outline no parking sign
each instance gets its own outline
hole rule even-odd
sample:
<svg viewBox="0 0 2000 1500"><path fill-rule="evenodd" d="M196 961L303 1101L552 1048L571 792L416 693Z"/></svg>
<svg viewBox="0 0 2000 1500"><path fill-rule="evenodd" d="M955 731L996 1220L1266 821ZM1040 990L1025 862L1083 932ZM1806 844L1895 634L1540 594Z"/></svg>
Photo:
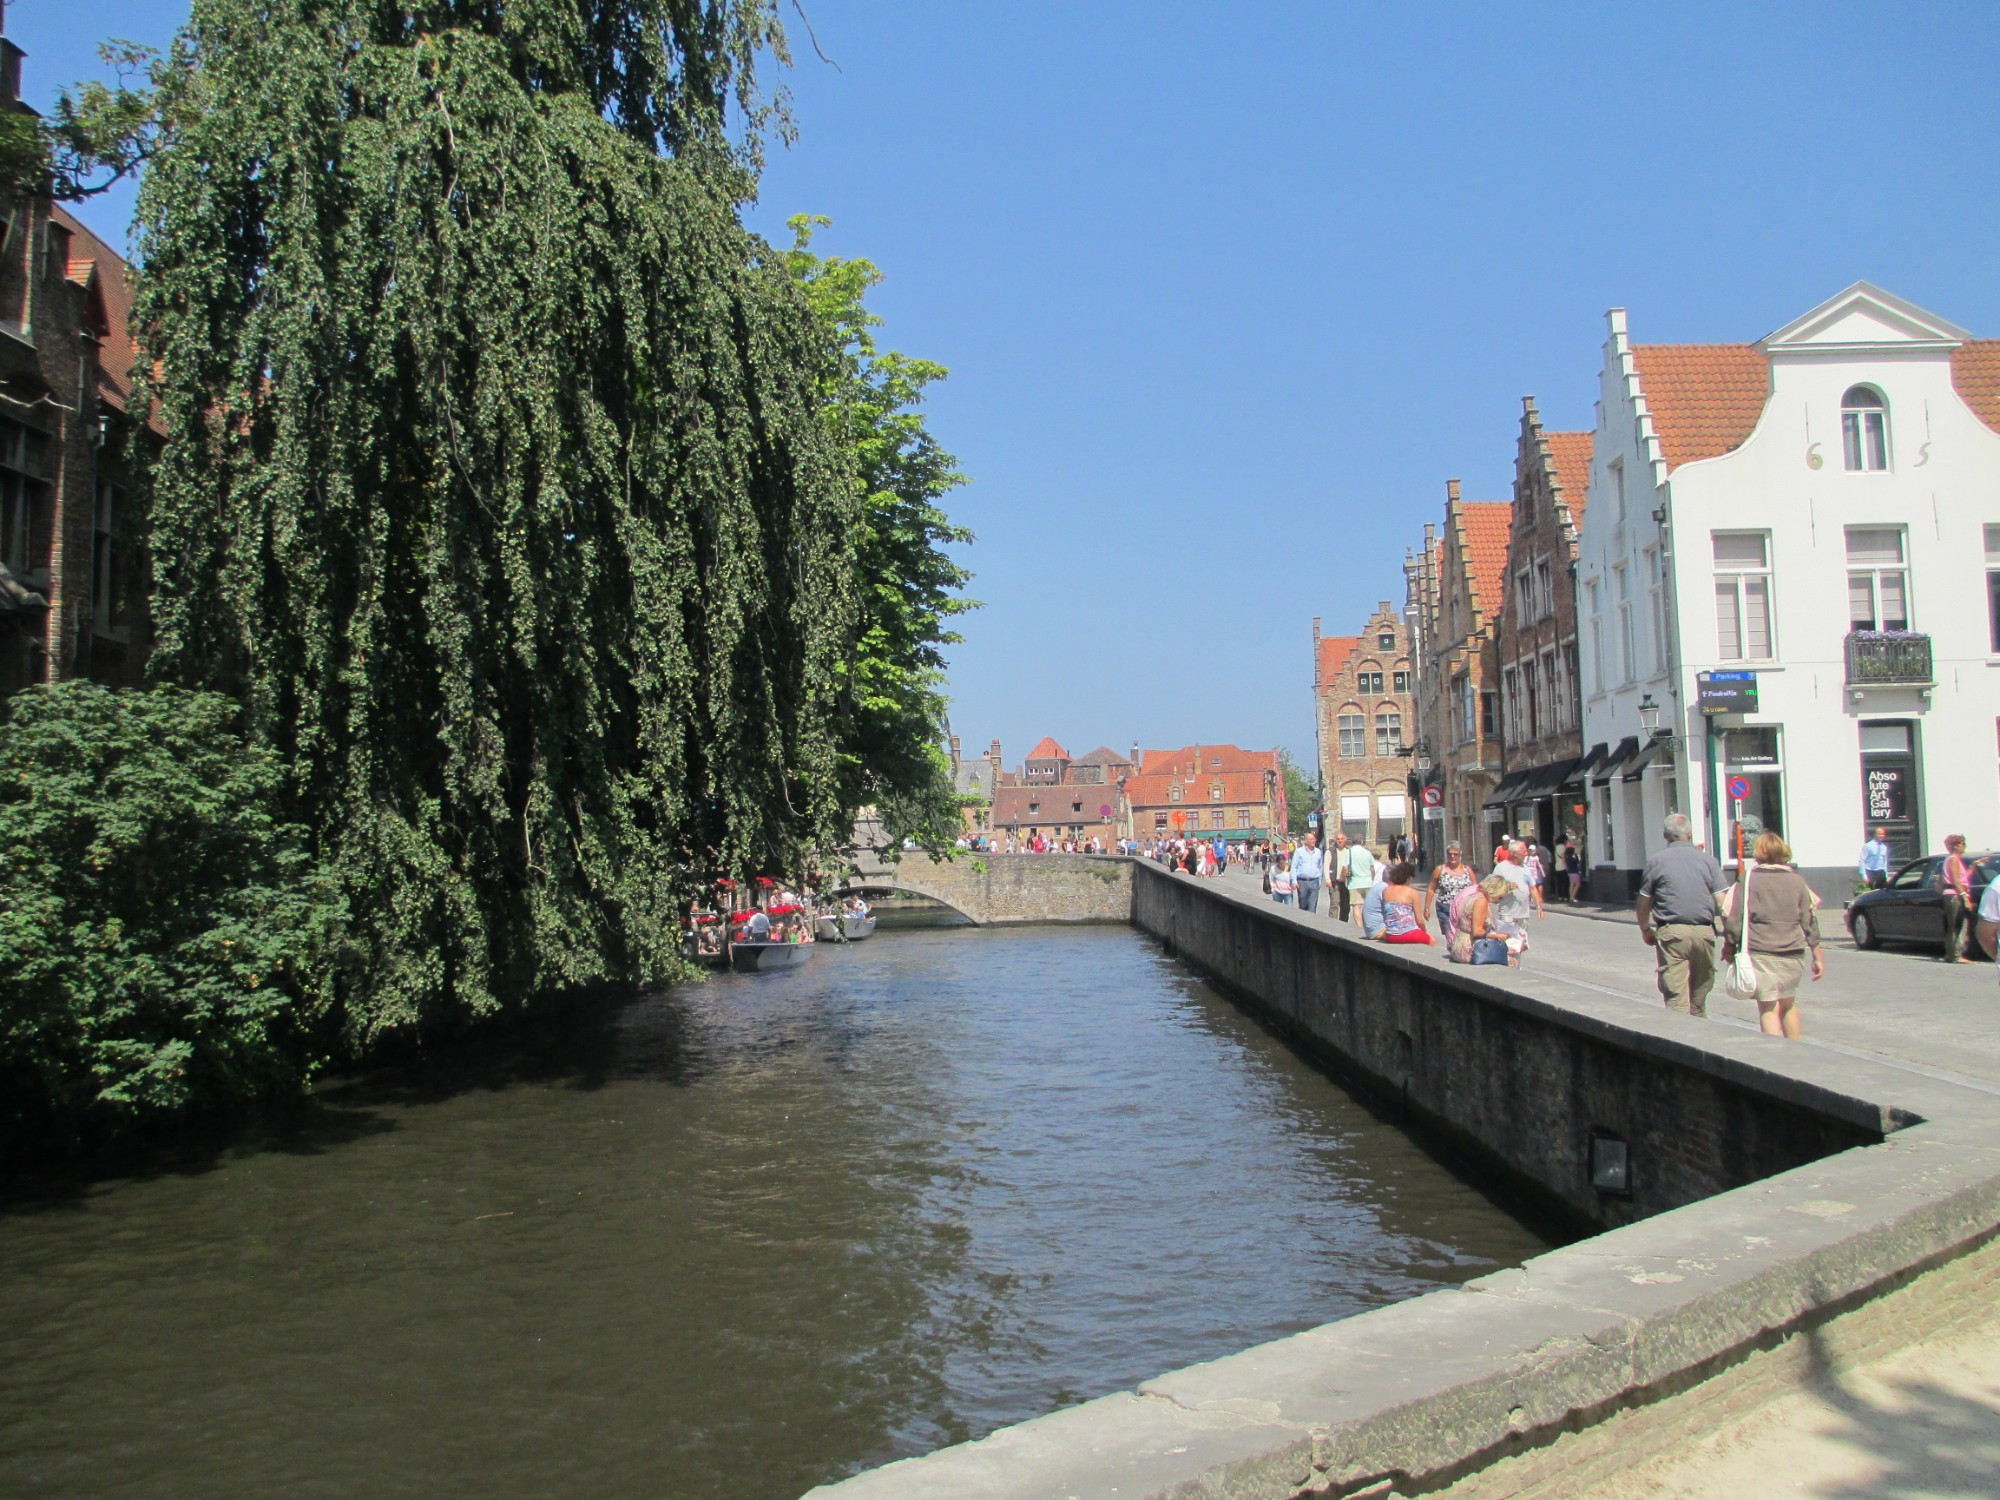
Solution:
<svg viewBox="0 0 2000 1500"><path fill-rule="evenodd" d="M1750 783L1747 777L1739 776L1732 776L1727 783L1728 796L1733 800L1740 802L1749 796L1751 789Z"/></svg>

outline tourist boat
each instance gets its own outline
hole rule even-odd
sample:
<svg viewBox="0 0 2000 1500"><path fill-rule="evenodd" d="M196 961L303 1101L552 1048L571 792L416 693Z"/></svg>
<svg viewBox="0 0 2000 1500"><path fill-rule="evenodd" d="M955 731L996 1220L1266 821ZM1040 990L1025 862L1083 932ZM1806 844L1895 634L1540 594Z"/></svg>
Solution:
<svg viewBox="0 0 2000 1500"><path fill-rule="evenodd" d="M766 915L772 919L771 937L755 941L744 936L744 926L738 926L732 933L728 948L730 966L738 972L766 972L799 967L805 963L815 944L810 913L799 905L785 904L766 908Z"/></svg>
<svg viewBox="0 0 2000 1500"><path fill-rule="evenodd" d="M810 940L788 941L746 941L731 941L728 946L730 966L738 972L767 972L798 967L804 964L816 945Z"/></svg>
<svg viewBox="0 0 2000 1500"><path fill-rule="evenodd" d="M821 941L839 941L844 937L847 942L859 942L871 936L876 929L878 919L872 914L861 916L840 912L831 912L820 915L817 921L818 936Z"/></svg>

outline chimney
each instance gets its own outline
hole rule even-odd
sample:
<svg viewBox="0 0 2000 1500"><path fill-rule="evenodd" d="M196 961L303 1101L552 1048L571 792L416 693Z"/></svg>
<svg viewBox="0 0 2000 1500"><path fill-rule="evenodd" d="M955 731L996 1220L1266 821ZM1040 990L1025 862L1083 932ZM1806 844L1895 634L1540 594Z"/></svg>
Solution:
<svg viewBox="0 0 2000 1500"><path fill-rule="evenodd" d="M961 738L955 733L949 737L950 757L952 766L955 773L960 764L961 758Z"/></svg>
<svg viewBox="0 0 2000 1500"><path fill-rule="evenodd" d="M1447 480L1447 505L1457 503L1460 498L1460 481L1455 478Z"/></svg>
<svg viewBox="0 0 2000 1500"><path fill-rule="evenodd" d="M1131 754L1131 761L1135 768L1139 765L1140 757L1140 751L1138 742L1134 741L1132 745Z"/></svg>

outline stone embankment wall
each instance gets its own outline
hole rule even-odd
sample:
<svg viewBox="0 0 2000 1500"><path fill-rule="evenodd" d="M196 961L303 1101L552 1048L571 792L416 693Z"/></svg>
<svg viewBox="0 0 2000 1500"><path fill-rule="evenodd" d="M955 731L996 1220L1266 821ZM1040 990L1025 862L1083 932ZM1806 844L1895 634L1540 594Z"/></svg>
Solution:
<svg viewBox="0 0 2000 1500"><path fill-rule="evenodd" d="M1447 968L1328 925L1290 920L1266 903L1218 898L1214 888L1146 866L1136 873L1133 920L1421 1137L1574 1232L1588 1232L1651 1216L1882 1137L1890 1125L1876 1104L1802 1084L1762 1078L1750 1083L1726 1060L1695 1046L1597 1022L1524 993L1519 975L1494 982L1495 969ZM1629 1165L1628 1192L1602 1194L1589 1180L1593 1136L1623 1144Z"/></svg>
<svg viewBox="0 0 2000 1500"><path fill-rule="evenodd" d="M922 854L908 853L898 862L865 869L849 882L851 889L902 889L941 901L980 925L1083 922L1129 922L1132 916L1133 872L1138 862L1114 856L1070 855L982 855L961 852L955 859L937 862Z"/></svg>
<svg viewBox="0 0 2000 1500"><path fill-rule="evenodd" d="M1143 865L1133 870L1133 918L1337 1069L1455 1147L1578 1222L1623 1224L1511 1269L1185 1370L815 1491L826 1500L970 1500L974 1497L1256 1497L1437 1495L1551 1497L1683 1442L1720 1412L1778 1389L1847 1349L1877 1349L1985 1313L2000 1279L2000 1089L1831 1049L1793 1045L1552 984L1529 971L1453 970L1328 930L1327 923ZM1585 1178L1592 1129L1620 1134L1631 1151L1633 1198L1599 1198Z"/></svg>

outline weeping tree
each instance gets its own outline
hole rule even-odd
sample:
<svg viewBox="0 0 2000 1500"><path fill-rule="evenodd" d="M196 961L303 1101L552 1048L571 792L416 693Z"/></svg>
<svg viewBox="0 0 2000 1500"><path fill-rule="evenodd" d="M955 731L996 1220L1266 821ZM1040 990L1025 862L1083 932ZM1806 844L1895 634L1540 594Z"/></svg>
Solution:
<svg viewBox="0 0 2000 1500"><path fill-rule="evenodd" d="M820 257L810 248L814 232L831 220L801 214L789 221L795 240L785 259L825 326L829 351L823 376L825 421L850 458L862 519L854 540L859 619L837 699L840 797L847 807L875 806L885 847L895 850L906 838L938 853L949 847L963 828L944 744L948 734L943 648L962 639L950 627L951 618L977 606L960 593L971 576L946 549L973 540L969 530L953 524L938 502L966 479L930 432L919 409L926 388L949 373L942 364L879 349L874 332L882 320L865 306L866 294L883 276L867 258Z"/></svg>
<svg viewBox="0 0 2000 1500"><path fill-rule="evenodd" d="M850 451L826 417L826 326L786 264L740 225L761 132L783 108L759 93L753 67L785 45L769 0L196 0L159 99L165 133L141 193L142 307L167 445L151 479L159 677L235 697L250 735L286 765L292 809L344 891L368 979L345 996L342 1020L353 1046L399 1030L461 1023L555 986L674 973L682 903L716 875L799 869L843 839L851 783L840 706L860 617L854 549L864 510Z"/></svg>

